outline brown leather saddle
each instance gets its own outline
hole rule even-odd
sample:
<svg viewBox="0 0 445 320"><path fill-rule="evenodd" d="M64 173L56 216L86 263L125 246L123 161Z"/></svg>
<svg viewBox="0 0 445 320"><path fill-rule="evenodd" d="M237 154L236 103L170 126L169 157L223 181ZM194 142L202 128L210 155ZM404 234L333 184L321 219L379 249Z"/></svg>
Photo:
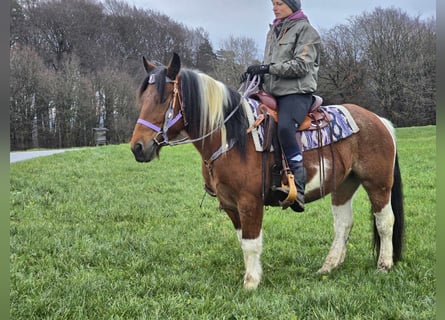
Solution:
<svg viewBox="0 0 445 320"><path fill-rule="evenodd" d="M313 95L313 103L307 115L301 125L299 126L298 131L312 130L316 130L324 127L328 125L331 120L331 116L321 108L323 100L320 96ZM259 90L248 97L256 100L260 102L259 109L261 111L260 115L263 114L263 117L255 122L254 126L260 124L264 118L264 112L268 112L276 122L278 119L278 106L275 98L271 95L261 90Z"/></svg>
<svg viewBox="0 0 445 320"><path fill-rule="evenodd" d="M257 119L248 132L257 127L262 126L264 134L263 146L263 151L268 152L274 150L275 158L275 162L270 171L271 177L271 182L269 188L265 184L266 178L263 176L263 197L267 205L279 205L284 208L295 201L297 194L294 182L294 177L292 173L289 169L276 139L276 129L278 118L278 106L274 97L260 90L250 95L249 98L259 101L258 111L259 110ZM299 127L296 136L297 142L301 145L301 131L310 130L320 130L330 124L331 116L325 111L321 107L323 100L320 96L313 95L313 103L307 115L302 123ZM263 157L263 175L265 174L265 164L266 160ZM272 193L267 192L267 189L271 189ZM281 192L284 190L289 190L286 192Z"/></svg>

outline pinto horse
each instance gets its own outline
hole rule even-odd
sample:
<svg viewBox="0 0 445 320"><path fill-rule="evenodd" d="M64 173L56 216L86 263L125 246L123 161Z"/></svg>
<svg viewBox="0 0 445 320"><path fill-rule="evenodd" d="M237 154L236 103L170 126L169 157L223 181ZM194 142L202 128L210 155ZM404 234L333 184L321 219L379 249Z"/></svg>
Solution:
<svg viewBox="0 0 445 320"><path fill-rule="evenodd" d="M243 253L245 265L244 285L245 289L256 289L260 282L262 273L260 258L262 251L262 225L265 202L262 187L264 177L270 184L270 177L262 172L263 153L255 151L244 106L246 99L243 95L220 82L201 72L182 68L179 56L174 53L168 66L157 66L142 58L147 75L141 86L138 99L141 109L130 144L136 160L140 162L148 162L156 158L163 146L192 143L202 157L202 171L205 182L215 193L221 208L228 214L237 233ZM395 132L390 122L359 106L351 104L344 104L360 130L349 137L318 149L304 152L304 165L307 171L307 182L305 192L306 203L320 199L324 194L331 193L335 235L329 253L318 273L327 273L340 266L345 258L346 246L353 223L352 199L361 184L368 194L374 221L374 245L377 255L377 270L386 272L401 258L403 237L404 220L401 178L397 158ZM267 164L265 168L270 172L274 159L272 152L266 155ZM323 166L319 165L322 154Z"/></svg>

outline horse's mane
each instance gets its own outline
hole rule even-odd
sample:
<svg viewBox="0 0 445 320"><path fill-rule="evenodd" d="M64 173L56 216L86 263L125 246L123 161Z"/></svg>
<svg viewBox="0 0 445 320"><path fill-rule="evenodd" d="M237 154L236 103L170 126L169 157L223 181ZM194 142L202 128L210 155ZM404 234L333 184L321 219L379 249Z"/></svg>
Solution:
<svg viewBox="0 0 445 320"><path fill-rule="evenodd" d="M231 112L241 103L246 103L245 99L241 99L241 95L233 89L203 73L187 69L181 69L179 76L183 102L187 120L189 134L194 137L202 136L221 127L221 142L223 146L234 138L242 154L245 154L246 144L246 130L248 126L248 122L244 107L241 104L238 109L228 121L224 122Z"/></svg>
<svg viewBox="0 0 445 320"><path fill-rule="evenodd" d="M226 123L225 120L238 105L247 103L245 99L241 99L241 95L236 91L202 72L182 68L179 74L180 84L180 90L182 94L182 100L185 112L185 117L188 123L187 130L191 137L195 138L203 136L211 132L221 132L221 145L225 146L228 141L235 140L236 144L242 155L245 155L246 149L246 130L248 127L248 121L245 112L245 106L240 105L238 109L230 118ZM166 77L166 68L162 66L156 68L147 75L139 90L139 98L144 92L148 88L150 76L155 75L155 83L160 103L164 103L166 99L165 93Z"/></svg>

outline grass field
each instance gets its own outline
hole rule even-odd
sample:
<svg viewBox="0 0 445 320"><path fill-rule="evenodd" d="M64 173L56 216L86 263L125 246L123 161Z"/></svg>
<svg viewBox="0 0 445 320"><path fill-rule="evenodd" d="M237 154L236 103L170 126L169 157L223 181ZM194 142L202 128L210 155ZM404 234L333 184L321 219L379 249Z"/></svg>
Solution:
<svg viewBox="0 0 445 320"><path fill-rule="evenodd" d="M328 275L320 276L315 273L323 262L332 241L333 231L329 197L307 205L306 211L300 214L277 208L267 208L264 220L263 280L257 291L249 292L242 289L244 267L241 249L231 223L214 198L203 197L199 154L189 145L162 149L160 160L141 165L135 161L127 145L92 148L12 164L10 170L10 319L375 319L435 319L436 205L436 127L397 128L399 156L405 195L406 235L404 259L388 274L377 273L372 248L372 228L369 204L362 189L356 197L354 204L355 223L350 238L346 260L341 268Z"/></svg>

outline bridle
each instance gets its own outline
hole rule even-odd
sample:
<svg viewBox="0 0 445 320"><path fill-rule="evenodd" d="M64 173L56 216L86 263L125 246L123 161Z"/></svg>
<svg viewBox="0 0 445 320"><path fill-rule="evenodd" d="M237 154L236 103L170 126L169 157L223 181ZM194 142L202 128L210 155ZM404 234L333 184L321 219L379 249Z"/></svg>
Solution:
<svg viewBox="0 0 445 320"><path fill-rule="evenodd" d="M210 136L217 131L221 129L224 124L236 113L242 104L243 100L247 95L248 91L252 93L252 87L244 93L240 99L240 102L224 120L220 125L209 132L195 139L184 138L177 140L169 141L167 134L167 131L173 126L182 118L184 122L184 127L187 127L188 123L185 116L185 110L183 102L179 93L178 84L178 79L173 80L166 76L166 83L173 83L174 86L173 91L173 97L170 99L169 106L165 114L163 127L161 128L149 121L139 118L137 123L154 130L157 134L153 140L159 146L163 146L167 145L172 146L201 141ZM148 84L154 84L156 80L156 75L153 74L149 76ZM179 113L173 118L175 106L179 100ZM159 141L158 137L162 137L162 141Z"/></svg>
<svg viewBox="0 0 445 320"><path fill-rule="evenodd" d="M157 134L153 139L157 145L161 146L166 145L170 145L176 141L169 141L167 133L169 129L173 126L182 118L184 122L184 126L185 128L188 124L185 117L184 106L181 98L179 92L177 79L173 80L166 76L166 83L173 83L174 86L172 94L173 95L169 102L169 106L164 116L164 123L162 128L161 128L149 121L139 118L136 122L155 131ZM154 84L156 80L156 75L152 74L149 78L148 83L150 84ZM174 118L174 110L178 100L180 106L178 114ZM162 137L162 141L159 140L159 137Z"/></svg>

